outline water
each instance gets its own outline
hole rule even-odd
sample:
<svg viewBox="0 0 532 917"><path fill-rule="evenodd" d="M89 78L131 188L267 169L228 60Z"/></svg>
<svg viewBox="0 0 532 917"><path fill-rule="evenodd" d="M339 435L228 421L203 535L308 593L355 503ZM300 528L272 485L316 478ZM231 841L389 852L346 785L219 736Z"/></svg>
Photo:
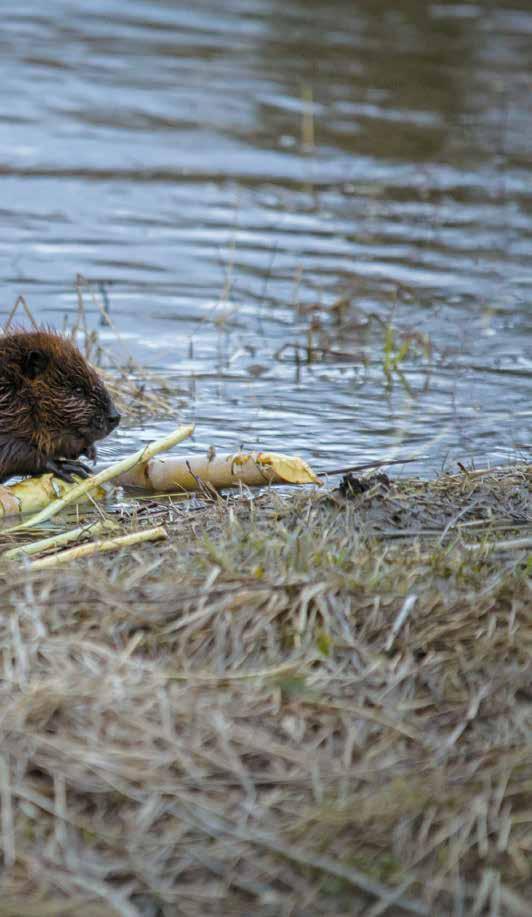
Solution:
<svg viewBox="0 0 532 917"><path fill-rule="evenodd" d="M531 9L527 1L471 3L367 0L202 0L191 5L177 0L56 0L52 3L4 1L0 39L0 254L3 316L22 292L39 319L59 326L76 308L75 278L78 272L106 290L116 333L101 328L103 338L118 354L126 350L179 387L175 418L197 421L195 448L265 447L302 454L320 468L405 454L425 456L418 469L432 471L457 461L500 462L530 455L532 436L532 226ZM175 423L156 419L143 426L124 426L102 449L103 457L118 457ZM408 339L412 348L387 386L383 368L385 325L393 323L395 352ZM97 327L99 314L89 297L89 321Z"/></svg>

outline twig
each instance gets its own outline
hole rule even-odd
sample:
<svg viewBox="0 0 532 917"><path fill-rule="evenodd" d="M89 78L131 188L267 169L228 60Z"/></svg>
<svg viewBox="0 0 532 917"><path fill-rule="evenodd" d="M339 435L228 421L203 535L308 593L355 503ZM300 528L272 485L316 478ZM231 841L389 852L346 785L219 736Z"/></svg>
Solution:
<svg viewBox="0 0 532 917"><path fill-rule="evenodd" d="M415 605L417 600L417 594L409 594L406 598L401 609L398 614L392 626L391 632L385 646L386 651L389 652L392 648L399 632L409 616Z"/></svg>
<svg viewBox="0 0 532 917"><path fill-rule="evenodd" d="M153 528L111 539L93 542L72 548L35 561L31 565L31 570L40 570L50 568L72 560L91 556L97 553L104 553L117 550L123 547L144 542L165 539L167 535L166 529L162 526Z"/></svg>
<svg viewBox="0 0 532 917"><path fill-rule="evenodd" d="M412 457L410 458L378 461L354 466L350 466L338 469L318 469L316 473L322 476L328 475L329 476L349 473L392 465L403 464L421 461L423 457Z"/></svg>
<svg viewBox="0 0 532 917"><path fill-rule="evenodd" d="M240 840L266 849L275 854L298 864L339 878L358 889L381 900L390 902L408 912L428 917L432 912L421 902L408 898L397 897L397 891L373 879L354 867L345 865L325 856L318 856L299 850L293 845L286 845L263 831L251 830L240 825L235 825L211 812L205 812L198 806L194 809L193 818L207 833L216 838L226 834Z"/></svg>
<svg viewBox="0 0 532 917"><path fill-rule="evenodd" d="M183 673L175 672L163 673L164 678L168 680L181 681L192 684L196 682L214 684L270 679L274 679L299 672L303 666L308 667L317 660L311 658L295 662L283 663L278 666L262 670L238 672L227 672L218 674L195 672L187 672Z"/></svg>
<svg viewBox="0 0 532 917"><path fill-rule="evenodd" d="M319 709L334 710L350 714L354 717L374 722L382 726L393 730L423 745L427 744L426 743L421 733L408 725L401 722L395 722L385 715L355 704L347 704L323 701L307 700L302 697L301 704L310 704Z"/></svg>
<svg viewBox="0 0 532 917"><path fill-rule="evenodd" d="M63 533L42 539L23 545L15 547L4 552L1 556L1 560L9 560L18 559L43 552L51 548L61 547L71 542L82 538L87 535L94 535L102 533L104 531L116 530L120 528L118 524L110 520L102 520L104 521L93 522L76 528Z"/></svg>
<svg viewBox="0 0 532 917"><path fill-rule="evenodd" d="M4 334L7 332L15 315L19 305L22 305L34 329L38 329L38 325L30 309L24 296L19 295L5 322L3 329Z"/></svg>
<svg viewBox="0 0 532 917"><path fill-rule="evenodd" d="M13 866L16 858L12 798L9 763L3 755L0 755L0 797L2 845L4 863L7 868Z"/></svg>

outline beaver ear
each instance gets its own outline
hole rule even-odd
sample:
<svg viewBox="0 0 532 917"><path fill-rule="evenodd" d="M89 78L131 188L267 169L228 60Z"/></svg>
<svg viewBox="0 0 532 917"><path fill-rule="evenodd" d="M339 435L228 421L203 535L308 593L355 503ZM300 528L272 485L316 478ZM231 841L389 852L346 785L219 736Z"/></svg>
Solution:
<svg viewBox="0 0 532 917"><path fill-rule="evenodd" d="M31 350L25 357L23 363L23 373L30 379L34 379L42 373L44 372L49 362L49 356L41 350Z"/></svg>

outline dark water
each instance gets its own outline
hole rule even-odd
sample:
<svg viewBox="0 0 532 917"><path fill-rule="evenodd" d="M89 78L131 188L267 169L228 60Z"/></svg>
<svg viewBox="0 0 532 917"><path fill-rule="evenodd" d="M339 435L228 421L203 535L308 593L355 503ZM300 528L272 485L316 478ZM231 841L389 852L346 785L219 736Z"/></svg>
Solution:
<svg viewBox="0 0 532 917"><path fill-rule="evenodd" d="M426 469L470 459L482 464L530 455L532 436L532 111L532 9L526 1L472 3L366 0L202 0L191 4L175 0L3 1L0 40L0 255L3 316L22 292L40 319L58 325L76 309L75 276L79 272L107 290L113 322L121 337L101 328L102 337L120 354L122 347L181 386L178 417L197 420L196 448L212 443L222 449L259 445L303 454L321 467L412 452L429 457ZM102 453L116 456L174 424L166 421L120 431ZM387 322L395 328L391 355L409 342L410 349L387 385L383 365ZM99 313L88 298L89 318L96 327Z"/></svg>

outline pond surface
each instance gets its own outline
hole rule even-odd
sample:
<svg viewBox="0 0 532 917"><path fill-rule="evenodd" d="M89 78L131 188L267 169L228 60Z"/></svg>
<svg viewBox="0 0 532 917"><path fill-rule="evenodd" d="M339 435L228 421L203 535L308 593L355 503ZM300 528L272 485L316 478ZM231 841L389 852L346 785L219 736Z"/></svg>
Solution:
<svg viewBox="0 0 532 917"><path fill-rule="evenodd" d="M100 327L101 338L119 355L127 351L179 387L176 417L197 421L194 448L264 447L303 454L320 468L400 455L419 455L418 471L431 472L459 461L487 464L530 456L532 437L532 75L532 11L528 2L444 2L364 0L201 0L192 4L176 0L4 1L0 39L0 252L3 317L22 293L38 319L59 326L76 310L75 278L79 272L105 293L116 332ZM101 450L102 458L117 457L176 423L167 419L120 430ZM98 328L99 311L88 295L89 323Z"/></svg>

